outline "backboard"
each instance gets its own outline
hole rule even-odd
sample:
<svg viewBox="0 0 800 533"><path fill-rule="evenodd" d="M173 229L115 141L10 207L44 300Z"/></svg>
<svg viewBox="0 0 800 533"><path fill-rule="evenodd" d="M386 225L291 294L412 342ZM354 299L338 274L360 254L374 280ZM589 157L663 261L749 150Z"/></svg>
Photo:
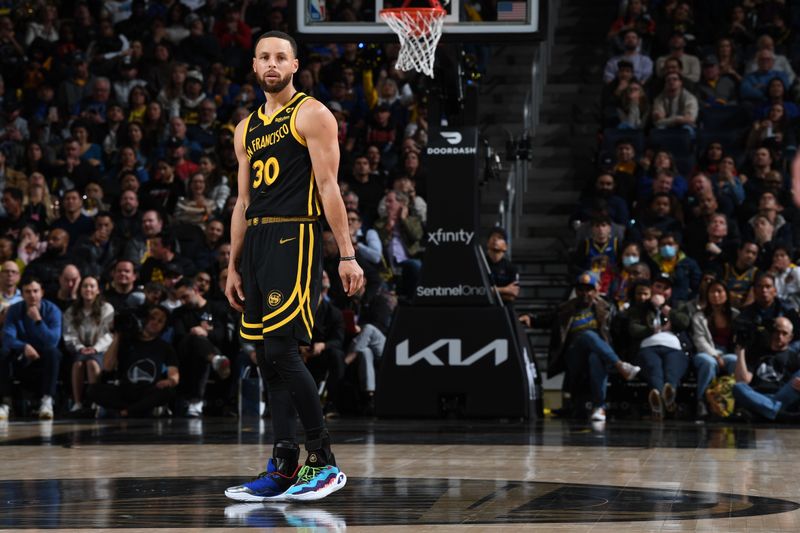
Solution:
<svg viewBox="0 0 800 533"><path fill-rule="evenodd" d="M536 41L542 39L541 21L546 20L546 15L539 10L544 8L548 2L537 0L451 0L447 3L439 1L448 13L445 20L442 42L485 42ZM360 2L346 2L334 0L296 0L292 14L294 35L299 39L310 42L352 42L357 41L384 42L398 39L380 19L379 14L382 9L402 6L402 0L364 0ZM415 7L428 7L429 3L425 0L411 3Z"/></svg>

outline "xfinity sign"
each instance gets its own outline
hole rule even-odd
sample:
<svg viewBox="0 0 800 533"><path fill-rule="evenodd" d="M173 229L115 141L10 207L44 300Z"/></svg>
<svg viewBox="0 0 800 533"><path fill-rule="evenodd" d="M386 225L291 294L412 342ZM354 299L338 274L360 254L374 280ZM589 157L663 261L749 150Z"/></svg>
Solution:
<svg viewBox="0 0 800 533"><path fill-rule="evenodd" d="M494 354L494 366L498 366L508 360L508 339L496 339L490 342L472 354L468 354L466 358L462 357L462 339L439 339L425 348L413 354L409 354L409 340L405 339L396 345L396 366L411 366L423 360L432 366L460 366L465 367L470 366L487 355ZM435 353L443 347L447 347L447 354L446 363Z"/></svg>
<svg viewBox="0 0 800 533"><path fill-rule="evenodd" d="M461 243L468 245L472 242L475 232L466 231L463 229L456 231L446 231L442 228L438 228L435 232L428 232L428 243L437 246L442 243Z"/></svg>

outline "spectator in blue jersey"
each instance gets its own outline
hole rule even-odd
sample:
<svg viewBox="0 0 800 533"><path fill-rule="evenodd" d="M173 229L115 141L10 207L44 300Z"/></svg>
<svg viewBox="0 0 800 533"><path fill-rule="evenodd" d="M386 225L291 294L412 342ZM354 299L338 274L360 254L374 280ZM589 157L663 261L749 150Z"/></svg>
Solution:
<svg viewBox="0 0 800 533"><path fill-rule="evenodd" d="M661 271L671 277L671 295L677 301L687 301L693 298L699 286L702 277L702 273L696 261L685 254L680 248L680 235L675 233L663 233L659 239L659 251L653 258Z"/></svg>
<svg viewBox="0 0 800 533"><path fill-rule="evenodd" d="M756 263L760 247L752 240L747 239L742 241L737 251L735 260L724 264L721 279L728 290L731 304L735 309L739 309L752 303L754 298L753 287L758 271Z"/></svg>
<svg viewBox="0 0 800 533"><path fill-rule="evenodd" d="M56 305L45 299L42 283L36 277L28 277L22 284L22 300L9 308L3 330L2 348L0 348L0 399L10 396L11 376L24 380L33 372L40 372L41 400L39 414L40 419L53 419L53 399L56 395L57 382L62 355L58 348L62 330L62 314ZM0 402L0 420L8 418L9 408L7 404Z"/></svg>
<svg viewBox="0 0 800 533"><path fill-rule="evenodd" d="M615 269L617 265L617 256L620 244L619 239L611 235L611 218L607 215L599 215L591 220L591 237L585 239L579 243L570 266L573 273L588 270L595 270L601 273ZM602 264L602 269L592 267Z"/></svg>
<svg viewBox="0 0 800 533"><path fill-rule="evenodd" d="M548 376L552 377L566 371L564 386L576 400L573 406L576 416L583 416L581 398L586 396L585 381L589 381L593 408L591 419L595 421L606 421L606 406L605 402L608 372L614 368L626 381L634 378L641 368L621 360L610 346L610 306L598 295L599 277L588 270L577 277L575 289L576 297L561 304L553 313L531 314L520 316L520 321L528 327L551 327L550 351L548 362Z"/></svg>

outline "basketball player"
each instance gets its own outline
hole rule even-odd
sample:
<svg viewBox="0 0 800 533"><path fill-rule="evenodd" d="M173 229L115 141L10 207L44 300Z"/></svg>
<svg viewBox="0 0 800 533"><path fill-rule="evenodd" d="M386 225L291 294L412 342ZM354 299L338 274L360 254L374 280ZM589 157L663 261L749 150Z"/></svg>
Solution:
<svg viewBox="0 0 800 533"><path fill-rule="evenodd" d="M258 364L267 389L274 433L274 447L265 472L251 482L225 490L228 497L241 501L318 500L343 487L347 478L336 466L315 383L298 352L298 343L310 344L322 273L320 216L323 211L337 242L340 254L339 273L348 296L357 292L364 283L363 272L355 261L344 206L336 179L339 160L336 119L323 104L293 88L292 77L298 69L297 46L292 36L274 30L262 35L256 44L253 69L268 101L236 126L235 145L239 164L238 179L239 192L231 224L231 253L226 295L232 307L243 313L239 335L256 345ZM301 468L295 423L298 413L304 428L307 459Z"/></svg>

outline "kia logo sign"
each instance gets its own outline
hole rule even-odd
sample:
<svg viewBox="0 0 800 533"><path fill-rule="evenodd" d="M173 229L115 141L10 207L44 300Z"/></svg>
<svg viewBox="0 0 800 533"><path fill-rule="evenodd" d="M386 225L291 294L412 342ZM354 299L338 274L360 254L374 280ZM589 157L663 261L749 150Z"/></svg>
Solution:
<svg viewBox="0 0 800 533"><path fill-rule="evenodd" d="M443 131L439 133L449 144L454 145L461 143L462 139L462 134L457 131Z"/></svg>
<svg viewBox="0 0 800 533"><path fill-rule="evenodd" d="M422 350L409 355L409 339L404 340L396 345L396 366L410 366L423 360L432 366L470 366L487 355L494 354L494 366L498 366L508 360L508 339L495 339L465 358L462 357L462 339L451 339L439 339ZM447 348L447 363L443 362L435 352L446 346Z"/></svg>

